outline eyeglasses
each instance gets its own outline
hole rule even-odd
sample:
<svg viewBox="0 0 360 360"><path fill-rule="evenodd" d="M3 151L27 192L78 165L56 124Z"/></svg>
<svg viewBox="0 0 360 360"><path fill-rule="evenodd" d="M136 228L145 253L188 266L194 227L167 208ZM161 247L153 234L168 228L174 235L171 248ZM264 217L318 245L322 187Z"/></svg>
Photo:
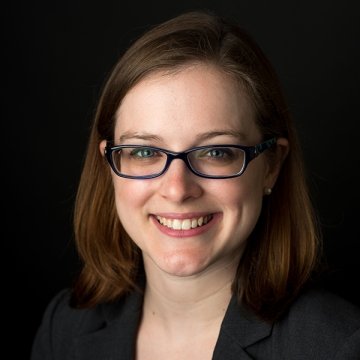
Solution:
<svg viewBox="0 0 360 360"><path fill-rule="evenodd" d="M219 179L223 179L237 177L243 174L248 164L260 154L271 147L276 143L276 138L272 138L255 146L229 145L220 145L200 146L189 149L183 152L174 152L157 147L142 145L118 145L112 146L113 142L108 141L105 150L105 156L112 169L118 176L131 179L149 179L158 177L165 173L173 160L178 159L184 161L190 171L196 175L204 178Z"/></svg>

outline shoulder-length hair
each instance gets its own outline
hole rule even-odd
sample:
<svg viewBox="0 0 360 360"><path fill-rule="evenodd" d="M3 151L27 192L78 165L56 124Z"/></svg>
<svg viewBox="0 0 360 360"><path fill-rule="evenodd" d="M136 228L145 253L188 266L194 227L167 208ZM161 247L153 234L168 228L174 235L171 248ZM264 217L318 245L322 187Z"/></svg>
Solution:
<svg viewBox="0 0 360 360"><path fill-rule="evenodd" d="M294 125L290 115L275 71L258 45L242 28L225 19L207 12L190 12L176 17L152 28L132 44L115 65L102 90L91 132L75 204L74 225L76 243L83 265L74 287L73 300L80 307L90 307L102 302L114 301L135 287L142 264L141 252L123 229L115 209L113 185L109 168L99 150L99 143L104 139L113 140L115 124L115 114L127 92L146 76L158 71L172 72L195 63L205 63L213 66L237 80L252 101L255 110L257 124L264 139L272 137L284 137L288 139L290 148L271 196L265 196L259 220L250 238L238 267L237 275L233 284L233 292L239 300L264 319L275 319L283 312L308 281L318 259L319 232L314 210L309 195L301 152Z"/></svg>

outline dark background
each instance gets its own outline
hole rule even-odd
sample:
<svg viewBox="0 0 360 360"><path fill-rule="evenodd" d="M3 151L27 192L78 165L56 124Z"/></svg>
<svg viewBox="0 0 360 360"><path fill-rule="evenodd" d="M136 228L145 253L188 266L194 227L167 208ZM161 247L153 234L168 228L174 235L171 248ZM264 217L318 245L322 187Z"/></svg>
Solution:
<svg viewBox="0 0 360 360"><path fill-rule="evenodd" d="M15 345L10 348L10 358L27 359L35 331L39 324L45 307L52 296L63 287L69 286L78 266L72 242L72 209L91 121L101 86L112 66L128 44L150 26L186 10L206 8L235 19L253 35L273 63L282 82L299 131L309 172L309 179L324 231L325 251L331 271L324 280L327 287L360 306L358 256L360 248L359 217L359 110L360 19L357 1L285 1L240 1L101 1L71 0L39 2L21 0L2 7L2 58L3 62L1 123L2 129L2 190L4 210L3 239L3 265L2 297L5 301L4 316L8 321L3 327Z"/></svg>

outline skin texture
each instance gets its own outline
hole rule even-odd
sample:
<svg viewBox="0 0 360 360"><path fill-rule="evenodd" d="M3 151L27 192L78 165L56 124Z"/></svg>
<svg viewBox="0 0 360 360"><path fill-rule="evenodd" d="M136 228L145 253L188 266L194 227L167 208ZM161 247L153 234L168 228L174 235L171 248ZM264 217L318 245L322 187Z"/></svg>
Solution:
<svg viewBox="0 0 360 360"><path fill-rule="evenodd" d="M176 358L176 348L179 348L179 358L192 355L184 353L185 349L200 351L198 346L189 347L190 334L195 343L207 344L205 357L211 357L223 315L231 296L230 286L247 239L256 223L260 213L265 189L273 187L280 166L270 167L267 157L263 154L250 163L242 176L230 179L205 179L192 174L181 160L174 160L166 173L157 178L146 180L123 179L112 173L117 210L123 226L133 240L142 250L147 278L143 320L139 332L138 353L159 358L170 356L166 349L171 349L172 358ZM154 73L141 81L127 93L116 114L115 141L120 144L136 144L156 146L175 151L183 151L195 146L221 144L255 145L263 140L255 122L254 111L246 95L232 78L212 66L200 64L184 68L173 74ZM187 231L172 230L159 224L155 216L176 219L196 218L209 214L213 217L206 226ZM280 138L278 149L286 149L286 140ZM104 152L105 140L100 145L100 152ZM279 157L286 151L279 151Z"/></svg>

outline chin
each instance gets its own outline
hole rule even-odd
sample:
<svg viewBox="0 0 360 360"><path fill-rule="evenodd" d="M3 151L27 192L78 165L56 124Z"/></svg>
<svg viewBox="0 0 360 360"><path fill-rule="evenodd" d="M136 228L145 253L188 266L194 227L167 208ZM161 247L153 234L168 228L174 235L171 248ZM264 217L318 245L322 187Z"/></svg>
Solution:
<svg viewBox="0 0 360 360"><path fill-rule="evenodd" d="M194 276L204 271L208 267L209 263L204 256L199 257L197 256L189 256L189 254L177 254L175 255L166 256L159 264L158 262L158 267L163 271L171 275L182 277Z"/></svg>

